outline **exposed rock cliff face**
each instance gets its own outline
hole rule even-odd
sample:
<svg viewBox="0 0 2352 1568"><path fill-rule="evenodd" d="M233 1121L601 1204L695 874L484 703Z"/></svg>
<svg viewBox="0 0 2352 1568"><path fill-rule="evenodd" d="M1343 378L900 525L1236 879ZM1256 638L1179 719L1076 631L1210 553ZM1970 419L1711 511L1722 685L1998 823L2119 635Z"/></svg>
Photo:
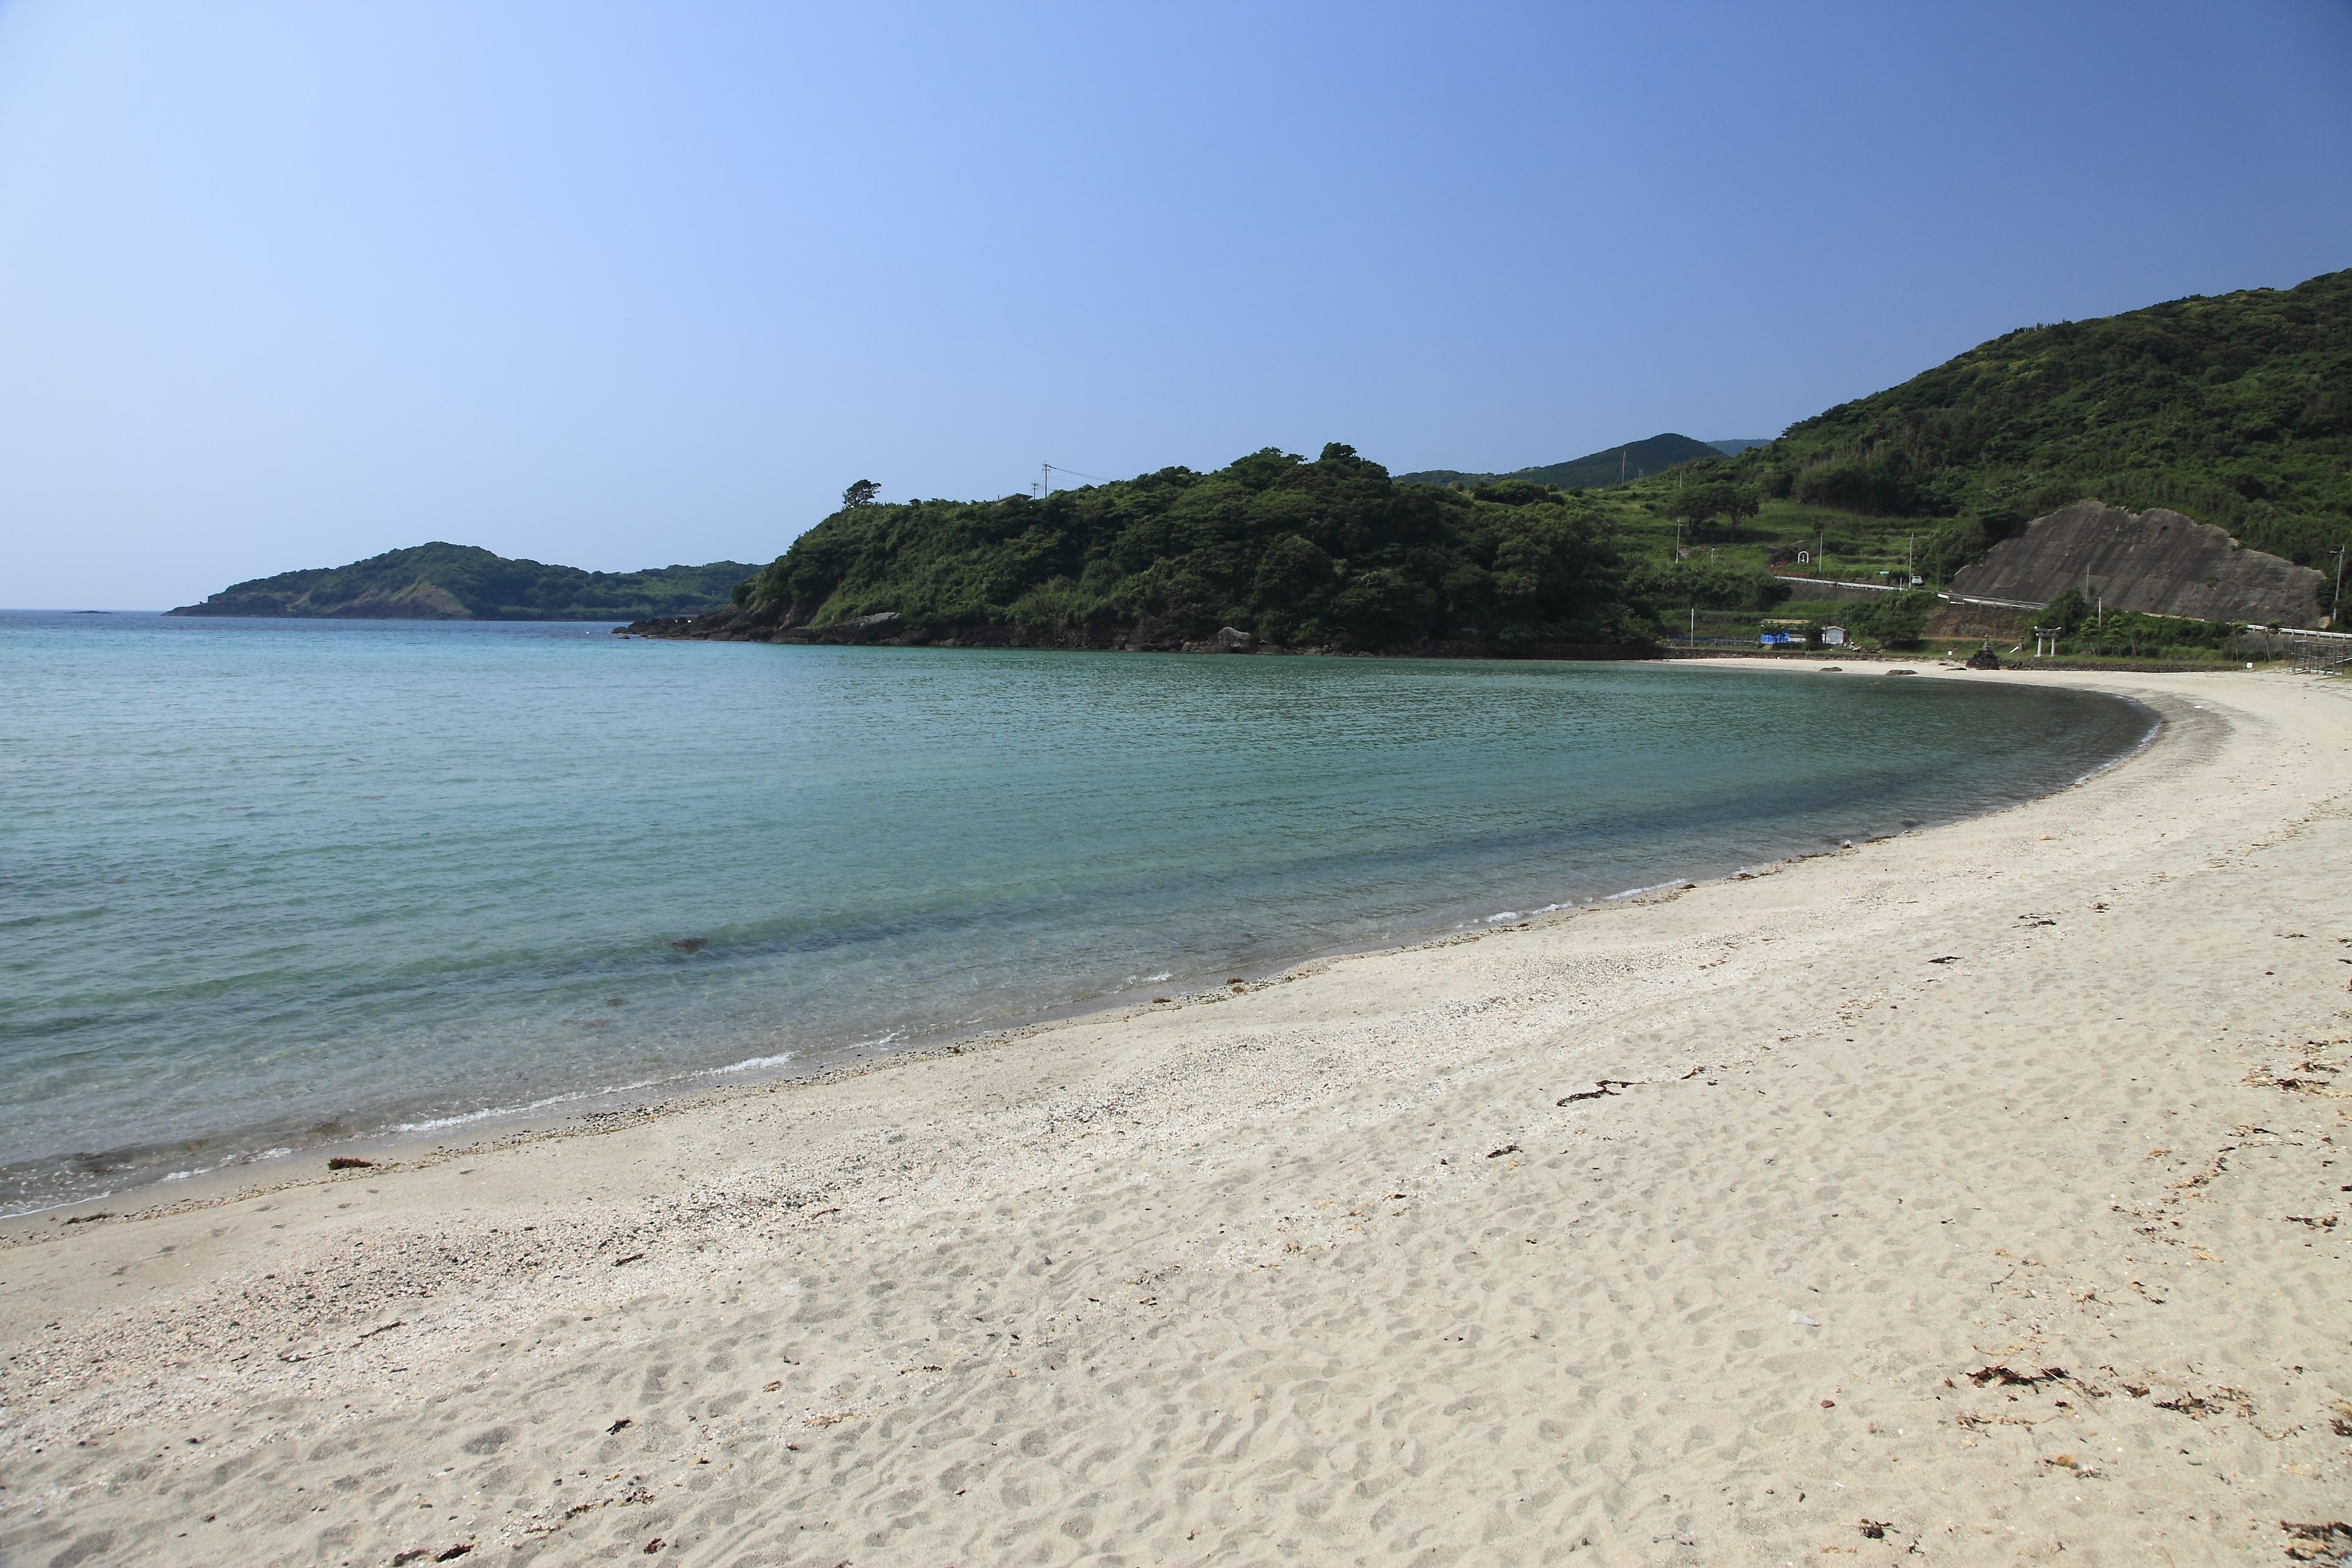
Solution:
<svg viewBox="0 0 2352 1568"><path fill-rule="evenodd" d="M2155 509L2137 514L2090 500L2033 521L2022 534L1995 545L1983 561L1955 574L1948 586L1953 595L2040 605L2086 581L2110 609L2271 625L2316 626L2320 614L2318 595L2326 580L2320 572L2237 545L2225 531L2168 510Z"/></svg>

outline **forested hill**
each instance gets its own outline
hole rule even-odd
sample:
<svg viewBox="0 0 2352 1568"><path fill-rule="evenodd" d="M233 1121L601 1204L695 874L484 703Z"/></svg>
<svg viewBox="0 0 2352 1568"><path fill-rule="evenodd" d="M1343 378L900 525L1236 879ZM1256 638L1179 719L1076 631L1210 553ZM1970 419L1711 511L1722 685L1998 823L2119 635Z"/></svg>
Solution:
<svg viewBox="0 0 2352 1568"><path fill-rule="evenodd" d="M202 602L167 612L184 616L515 620L629 620L650 616L694 615L726 604L732 588L756 569L733 561L612 574L501 557L482 548L434 542L393 552L344 566L297 571L236 584Z"/></svg>
<svg viewBox="0 0 2352 1568"><path fill-rule="evenodd" d="M1663 472L1674 465L1697 458L1714 458L1723 455L1720 447L1677 434L1667 433L1570 460L1498 474L1447 470L1424 470L1399 476L1399 483L1426 483L1466 489L1509 479L1563 489L1602 488Z"/></svg>
<svg viewBox="0 0 2352 1568"><path fill-rule="evenodd" d="M1962 560L2029 519L2090 497L2136 510L2159 505L2226 528L2243 543L2305 565L2330 567L2352 527L2352 269L2317 277L2296 287L2189 298L2102 319L2021 329L1982 344L1894 388L1826 411L1727 464L1717 477L1745 479L1767 494L1868 515L1961 519L1977 531Z"/></svg>
<svg viewBox="0 0 2352 1568"><path fill-rule="evenodd" d="M747 628L820 627L887 610L911 631L959 626L1008 626L1070 631L1142 624L1192 637L1233 625L1276 644L1379 649L1435 638L1470 637L1507 648L1539 641L1619 644L1643 641L1657 628L1627 597L1596 504L1517 482L1466 492L1392 481L1385 468L1335 443L1313 461L1268 447L1208 474L1180 468L1040 498L874 504L866 485L735 593Z"/></svg>

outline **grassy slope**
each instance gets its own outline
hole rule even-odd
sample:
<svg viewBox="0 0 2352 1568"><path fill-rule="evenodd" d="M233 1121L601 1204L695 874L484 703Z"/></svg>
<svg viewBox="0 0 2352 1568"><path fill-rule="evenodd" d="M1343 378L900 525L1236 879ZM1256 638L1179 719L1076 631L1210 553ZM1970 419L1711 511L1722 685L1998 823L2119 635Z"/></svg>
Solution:
<svg viewBox="0 0 2352 1568"><path fill-rule="evenodd" d="M730 590L754 569L733 561L610 574L503 557L479 548L436 542L393 552L341 567L297 571L241 583L173 614L287 616L306 617L371 616L522 620L619 620L695 614L727 603Z"/></svg>

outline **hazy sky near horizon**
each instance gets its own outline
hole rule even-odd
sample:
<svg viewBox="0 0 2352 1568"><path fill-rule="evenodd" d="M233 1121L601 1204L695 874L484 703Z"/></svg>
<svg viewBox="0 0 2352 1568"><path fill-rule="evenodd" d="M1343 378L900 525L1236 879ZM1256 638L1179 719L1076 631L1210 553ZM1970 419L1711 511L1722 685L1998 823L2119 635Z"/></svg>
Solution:
<svg viewBox="0 0 2352 1568"><path fill-rule="evenodd" d="M2352 11L2338 0L2244 5L830 5L5 0L0 37L0 605L157 609L241 579L438 539L596 569L772 556L866 477L888 498L995 496L1027 487L1044 460L1108 478L1340 439L1392 468L1513 468L1662 432L1751 437L1906 377L2011 327L2306 278L2352 263Z"/></svg>

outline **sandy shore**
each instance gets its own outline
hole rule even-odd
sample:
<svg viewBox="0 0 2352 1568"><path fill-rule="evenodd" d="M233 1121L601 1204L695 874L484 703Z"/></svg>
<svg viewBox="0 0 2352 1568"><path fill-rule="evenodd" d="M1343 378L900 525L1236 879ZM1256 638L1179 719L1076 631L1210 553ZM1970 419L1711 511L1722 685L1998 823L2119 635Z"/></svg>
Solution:
<svg viewBox="0 0 2352 1568"><path fill-rule="evenodd" d="M0 1231L0 1559L11 1564L363 1564L668 1560L715 1564L1811 1563L2279 1563L2351 1548L2352 1433L2352 682L2241 671L2197 676L1941 675L2126 689L2165 717L2158 742L2081 787L1991 817L1507 931L1263 976L1225 1000L1093 1017L818 1082L759 1087L675 1110L405 1154L395 1163L131 1218L17 1221Z"/></svg>

